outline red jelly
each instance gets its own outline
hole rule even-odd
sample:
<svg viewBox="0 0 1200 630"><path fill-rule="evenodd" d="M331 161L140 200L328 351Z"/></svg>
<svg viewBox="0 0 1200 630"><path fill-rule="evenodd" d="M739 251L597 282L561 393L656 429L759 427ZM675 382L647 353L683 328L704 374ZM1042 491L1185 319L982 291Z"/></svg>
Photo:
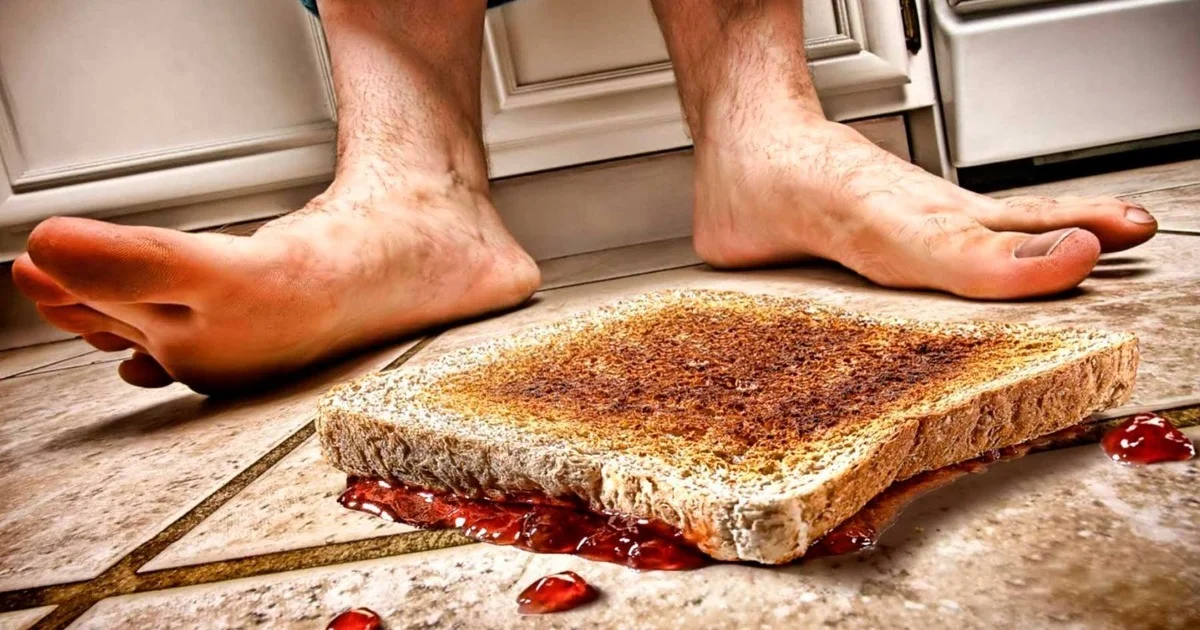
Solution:
<svg viewBox="0 0 1200 630"><path fill-rule="evenodd" d="M378 614L368 608L354 608L343 612L333 619L328 625L326 630L379 630L382 626L382 620Z"/></svg>
<svg viewBox="0 0 1200 630"><path fill-rule="evenodd" d="M1114 461L1132 465L1143 465L1167 461L1185 461L1195 456L1195 447L1189 438L1171 424L1167 419L1152 413L1142 413L1135 416L1107 432L1101 440L1102 449Z"/></svg>
<svg viewBox="0 0 1200 630"><path fill-rule="evenodd" d="M567 571L541 578L523 590L517 599L519 613L524 614L541 614L559 612L573 609L596 599L598 591L574 572Z"/></svg>
<svg viewBox="0 0 1200 630"><path fill-rule="evenodd" d="M597 514L576 503L534 495L506 497L498 500L470 498L429 491L379 479L351 477L339 501L343 506L426 529L460 528L464 534L477 540L542 553L571 553L588 559L619 564L638 569L677 570L698 568L712 561L684 539L682 533L667 525L647 520ZM982 473L994 462L1017 458L1032 451L1073 443L1088 432L1087 426L1079 425L1020 444L987 452L975 459L932 471L893 484L864 507L813 544L804 556L808 558L851 553L871 548L907 505L927 492L948 484L965 474Z"/></svg>
<svg viewBox="0 0 1200 630"><path fill-rule="evenodd" d="M488 543L513 546L538 553L573 553L589 559L610 562L645 570L676 570L698 568L710 560L686 541L680 532L664 524L646 520L596 514L571 503L538 497L515 497L500 501L467 498L451 494L427 491L380 479L351 477L339 501L343 506L426 529L460 528L464 535Z"/></svg>
<svg viewBox="0 0 1200 630"><path fill-rule="evenodd" d="M853 553L873 547L877 541L879 532L875 524L868 522L851 522L859 519L851 518L839 525L812 544L806 552L804 557L811 558Z"/></svg>

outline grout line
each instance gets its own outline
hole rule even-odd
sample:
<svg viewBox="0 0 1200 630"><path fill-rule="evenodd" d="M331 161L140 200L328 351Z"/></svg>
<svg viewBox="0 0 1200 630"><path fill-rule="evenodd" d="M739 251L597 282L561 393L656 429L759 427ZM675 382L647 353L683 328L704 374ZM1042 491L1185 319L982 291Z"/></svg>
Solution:
<svg viewBox="0 0 1200 630"><path fill-rule="evenodd" d="M58 606L32 627L38 630L63 629L102 599L149 590L231 578L241 572L252 575L290 569L271 568L303 564L299 559L292 559L290 551L263 557L215 563L182 569L166 570L140 575L137 570L185 535L299 446L315 432L314 420L310 420L217 490L202 500L197 505L119 560L98 576L87 581L0 593L0 612L50 605ZM392 369L408 360L440 333L436 333L420 340L383 369ZM405 549L414 546L408 543L398 544L394 542L383 546L384 551ZM311 555L320 563L323 552L310 550L296 550L296 554ZM208 580L202 580L204 567L218 577ZM223 572L212 567L227 565L235 568ZM374 547L362 544L368 557ZM333 546L335 558L344 546ZM359 547L350 545L351 552ZM448 539L445 547L454 541Z"/></svg>
<svg viewBox="0 0 1200 630"><path fill-rule="evenodd" d="M376 559L478 543L460 534L457 530L417 531L285 551L189 566L166 569L140 574L140 592L204 584Z"/></svg>
<svg viewBox="0 0 1200 630"><path fill-rule="evenodd" d="M605 282L647 275L680 269L706 266L706 263L689 263L684 265L671 266L609 277L600 278L553 286L548 288L539 289L535 295L567 288L583 286Z"/></svg>
<svg viewBox="0 0 1200 630"><path fill-rule="evenodd" d="M33 376L56 373L62 371L128 360L128 356L104 359L83 364L50 369L46 369L50 364L5 377L1 381L11 378ZM429 334L416 344L408 349L395 360L379 371L388 371L400 365L419 350L425 347L435 337L445 331L441 329ZM66 361L91 353L87 353L61 360Z"/></svg>
<svg viewBox="0 0 1200 630"><path fill-rule="evenodd" d="M117 358L112 358L104 359L82 364L45 369L47 366L8 377L9 378L20 378L44 375L47 374L53 374L74 369L87 367L124 361L131 357L124 356Z"/></svg>
<svg viewBox="0 0 1200 630"><path fill-rule="evenodd" d="M86 582L58 586L42 587L0 594L0 611L57 604L57 608L36 624L35 628L63 628L102 598L136 592L140 582L135 570L152 559L218 509L264 472L298 446L314 432L313 422L310 421L224 485L150 539L143 543L98 576Z"/></svg>
<svg viewBox="0 0 1200 630"><path fill-rule="evenodd" d="M1098 421L1102 421L1126 417L1140 413L1153 412L1186 411L1193 408L1200 409L1200 394L1162 399L1156 403L1133 405L1127 405L1094 414L1091 419Z"/></svg>
<svg viewBox="0 0 1200 630"><path fill-rule="evenodd" d="M693 238L691 234L662 238L625 245L621 245L578 253L561 255L537 260L538 265L561 260L601 253L605 253L657 245L685 239L690 241Z"/></svg>
<svg viewBox="0 0 1200 630"><path fill-rule="evenodd" d="M395 369L406 362L426 347L442 334L447 329L439 329L430 332L419 341L381 369L380 372L390 371Z"/></svg>
<svg viewBox="0 0 1200 630"><path fill-rule="evenodd" d="M1171 191L1183 188L1191 187L1200 185L1200 180L1168 186L1161 188L1150 189L1112 195L1116 199L1128 200L1128 198L1133 197L1161 192Z"/></svg>
<svg viewBox="0 0 1200 630"><path fill-rule="evenodd" d="M1107 431L1119 425L1128 418L1139 413L1153 411L1165 417L1179 429L1200 425L1200 404L1178 405L1179 398L1159 405L1126 406L1095 414L1079 425L1083 429L1079 434L1063 441L1056 441L1044 446L1036 447L1030 452L1039 452L1052 451L1072 447L1098 443Z"/></svg>
<svg viewBox="0 0 1200 630"><path fill-rule="evenodd" d="M89 349L79 354L67 357L34 367L0 378L0 381L27 375L33 372L38 372L67 361L70 361L98 351L94 349ZM22 350L19 347L16 351Z"/></svg>

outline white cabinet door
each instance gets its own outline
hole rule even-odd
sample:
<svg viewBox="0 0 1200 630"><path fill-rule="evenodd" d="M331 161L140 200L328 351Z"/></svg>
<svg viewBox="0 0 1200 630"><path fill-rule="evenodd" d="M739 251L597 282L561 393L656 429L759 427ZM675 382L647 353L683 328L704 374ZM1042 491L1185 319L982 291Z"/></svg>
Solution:
<svg viewBox="0 0 1200 630"><path fill-rule="evenodd" d="M485 72L486 138L490 148L493 175L500 176L688 145L668 57L648 0L522 0L489 12L486 28ZM925 86L919 103L906 88L912 77L913 58L906 49L900 0L811 0L805 4L806 47L815 81L828 114L836 118L862 117L932 104L932 88Z"/></svg>
<svg viewBox="0 0 1200 630"><path fill-rule="evenodd" d="M0 176L0 227L25 226L54 214L106 216L135 212L154 206L230 196L324 179L332 170L335 109L320 25L294 0L103 0L2 0L0 8ZM7 234L0 248L9 257L23 245L23 235Z"/></svg>

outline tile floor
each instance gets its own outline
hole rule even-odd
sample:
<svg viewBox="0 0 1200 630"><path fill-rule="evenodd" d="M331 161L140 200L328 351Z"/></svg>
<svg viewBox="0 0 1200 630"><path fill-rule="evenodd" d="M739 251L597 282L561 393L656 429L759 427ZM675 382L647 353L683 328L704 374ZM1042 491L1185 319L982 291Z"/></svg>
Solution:
<svg viewBox="0 0 1200 630"><path fill-rule="evenodd" d="M1106 257L1081 290L1064 298L1011 304L974 303L927 293L883 291L829 264L731 275L699 266L685 240L666 241L544 262L545 289L524 309L355 357L300 379L290 387L235 401L209 401L177 385L156 391L127 388L115 376L115 356L92 352L77 339L0 354L0 627L317 627L342 607L367 605L383 613L393 627L475 627L616 625L729 627L836 624L848 627L931 626L1195 627L1200 618L1200 463L1195 461L1138 470L1114 466L1092 444L1030 456L927 496L908 510L875 551L858 556L771 569L726 564L688 573L636 573L615 567L472 544L453 534L421 532L341 509L333 502L345 479L321 460L310 433L314 399L330 385L403 359L398 369L414 369L448 350L655 288L689 286L806 295L855 309L936 319L988 319L1129 329L1139 333L1144 354L1134 404L1167 409L1184 425L1200 419L1200 160L1045 185L1022 194L1120 194L1154 209L1169 232L1132 251ZM514 613L513 595L537 576L566 566L581 572L605 591L602 600L571 613L523 621Z"/></svg>
<svg viewBox="0 0 1200 630"><path fill-rule="evenodd" d="M55 608L52 606L45 606L45 607L0 613L0 630L23 630L30 627Z"/></svg>

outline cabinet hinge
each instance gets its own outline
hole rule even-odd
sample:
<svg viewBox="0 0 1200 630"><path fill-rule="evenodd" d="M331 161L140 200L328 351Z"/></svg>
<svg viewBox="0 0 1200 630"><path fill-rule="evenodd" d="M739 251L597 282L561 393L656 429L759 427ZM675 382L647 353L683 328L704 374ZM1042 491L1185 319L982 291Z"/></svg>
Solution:
<svg viewBox="0 0 1200 630"><path fill-rule="evenodd" d="M921 47L921 36L919 18L917 9L916 0L900 0L901 12L906 48L909 52L914 54L920 51Z"/></svg>

